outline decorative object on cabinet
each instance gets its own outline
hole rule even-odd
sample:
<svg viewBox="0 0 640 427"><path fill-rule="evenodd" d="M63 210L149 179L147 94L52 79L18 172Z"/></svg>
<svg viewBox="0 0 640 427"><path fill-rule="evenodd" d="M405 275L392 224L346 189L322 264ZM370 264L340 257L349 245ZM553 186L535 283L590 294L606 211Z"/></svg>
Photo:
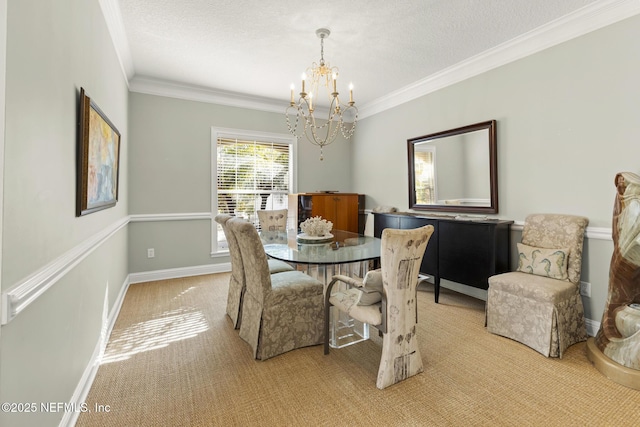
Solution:
<svg viewBox="0 0 640 427"><path fill-rule="evenodd" d="M327 288L324 307L324 353L329 354L329 319L331 306L362 322L377 327L383 337L382 352L376 384L377 388L382 389L406 379L423 371L423 366L416 335L417 313L416 291L419 269L426 248L434 231L434 227L430 225L410 230L386 229L382 232L381 253L381 270L369 271L363 280L342 275L335 275ZM363 291L370 281L377 283L380 294L378 302L362 303ZM332 287L338 282L342 282L352 287L342 291L332 292ZM371 276L381 276L371 280Z"/></svg>
<svg viewBox="0 0 640 427"><path fill-rule="evenodd" d="M79 105L80 117L77 150L77 175L76 216L83 216L97 211L115 206L118 200L119 166L120 143L121 135L115 126L81 88Z"/></svg>
<svg viewBox="0 0 640 427"><path fill-rule="evenodd" d="M332 193L316 192L314 193L306 193L290 194L288 206L289 212L289 224L291 227L296 226L299 228L301 223L310 218L319 216L328 221L332 222L334 230L340 230L363 234L366 220L366 215L364 212L364 195L353 193Z"/></svg>
<svg viewBox="0 0 640 427"><path fill-rule="evenodd" d="M616 192L612 225L612 234L614 246L610 270L608 296L600 327L595 338L589 338L587 342L587 355L589 359L600 372L615 382L640 391L640 176L627 172L617 173L615 180Z"/></svg>
<svg viewBox="0 0 640 427"><path fill-rule="evenodd" d="M320 147L320 160L323 160L323 148L333 142L337 136L339 131L346 140L350 139L354 132L357 120L358 110L353 99L353 84L349 85L349 103L344 103L340 101L337 89L337 80L339 72L337 67L332 67L324 61L324 39L329 37L330 29L321 28L315 31L321 41L320 60L318 64L314 62L302 76L302 87L297 104L294 97L294 84L291 85L290 105L286 109L286 120L289 131L298 138L304 134L308 141ZM320 97L321 87L324 85L328 102L328 109L327 114L316 122L317 113L324 112L326 108L324 104L325 100ZM309 89L307 94L305 86L308 80ZM290 116L294 116L295 120L291 123Z"/></svg>
<svg viewBox="0 0 640 427"><path fill-rule="evenodd" d="M439 300L440 280L444 279L481 289L488 289L488 277L510 270L510 228L514 221L481 218L438 215L399 213L374 213L374 236L379 237L385 228L399 228L404 229L421 227L429 224L434 226L435 230L422 261L420 272L433 277L434 285L434 297L436 304Z"/></svg>
<svg viewBox="0 0 640 427"><path fill-rule="evenodd" d="M378 206L374 208L373 207L372 212L377 213L387 213L396 212L398 211L396 207L390 206Z"/></svg>
<svg viewBox="0 0 640 427"><path fill-rule="evenodd" d="M409 183L409 208L416 210L443 211L469 213L498 213L497 142L496 121L492 120L410 139L407 142L408 151Z"/></svg>
<svg viewBox="0 0 640 427"><path fill-rule="evenodd" d="M569 346L587 339L583 305L579 290L584 235L588 222L587 218L580 216L556 214L532 214L526 218L522 233L522 243L528 246L541 249L531 251L533 263L550 264L550 257L544 260L540 254L546 249L563 248L569 254L566 263L566 271L559 274L563 279L551 278L548 269L534 269L530 272L526 269L501 274L490 277L486 308L486 327L489 332L510 338L526 345L547 357L562 357L563 353ZM528 257L529 251L524 251L519 254L520 259ZM529 260L518 264L531 262ZM554 253L560 250L554 249Z"/></svg>

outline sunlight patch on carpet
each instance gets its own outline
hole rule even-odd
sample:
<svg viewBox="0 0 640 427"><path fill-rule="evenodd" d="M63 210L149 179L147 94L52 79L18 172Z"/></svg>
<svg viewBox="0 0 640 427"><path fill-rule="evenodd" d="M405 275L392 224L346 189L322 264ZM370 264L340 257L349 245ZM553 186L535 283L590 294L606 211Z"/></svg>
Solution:
<svg viewBox="0 0 640 427"><path fill-rule="evenodd" d="M161 348L168 346L170 343L192 338L209 329L206 319L201 311L190 308L182 308L162 313L159 317L132 325L112 334L109 345L104 354L100 364L105 364L125 360L136 354Z"/></svg>

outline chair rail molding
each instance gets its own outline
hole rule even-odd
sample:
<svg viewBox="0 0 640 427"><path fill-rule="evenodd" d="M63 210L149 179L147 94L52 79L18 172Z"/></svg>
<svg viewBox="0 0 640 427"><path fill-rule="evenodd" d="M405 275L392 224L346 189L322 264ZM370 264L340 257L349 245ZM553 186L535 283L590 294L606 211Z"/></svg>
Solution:
<svg viewBox="0 0 640 427"><path fill-rule="evenodd" d="M211 220L212 216L211 212L198 212L194 213L174 213L152 214L130 214L130 222L145 222L168 221L200 220Z"/></svg>
<svg viewBox="0 0 640 427"><path fill-rule="evenodd" d="M612 241L612 229L605 227L587 227L585 235L588 239L603 240L607 240ZM524 221L515 221L511 228L512 231L522 231L524 225Z"/></svg>
<svg viewBox="0 0 640 427"><path fill-rule="evenodd" d="M212 216L210 212L190 213L136 214L126 216L100 231L19 282L6 291L2 292L1 299L1 313L0 324L4 325L8 323L47 290L96 249L121 229L132 222L178 221L201 220L211 220ZM138 279L146 277L156 277L163 278L187 276L197 274L205 274L212 272L226 271L204 267L195 267L177 272L163 272L152 274L138 274Z"/></svg>
<svg viewBox="0 0 640 427"><path fill-rule="evenodd" d="M4 325L8 323L47 290L96 249L121 229L130 223L139 222L212 220L212 214L208 212L188 212L184 213L134 214L124 217L90 237L48 264L33 273L2 293L0 298L1 310L0 324ZM202 274L209 274L230 271L229 263L187 267L176 269L137 273L129 274L130 283L188 276ZM607 240L612 240L610 228L589 227L586 231L586 237L590 239ZM511 226L511 231L521 231L524 221L517 221Z"/></svg>
<svg viewBox="0 0 640 427"><path fill-rule="evenodd" d="M129 223L129 216L126 216L100 231L21 281L6 291L2 293L2 315L1 324L5 325L65 275L69 271L77 265L103 243Z"/></svg>

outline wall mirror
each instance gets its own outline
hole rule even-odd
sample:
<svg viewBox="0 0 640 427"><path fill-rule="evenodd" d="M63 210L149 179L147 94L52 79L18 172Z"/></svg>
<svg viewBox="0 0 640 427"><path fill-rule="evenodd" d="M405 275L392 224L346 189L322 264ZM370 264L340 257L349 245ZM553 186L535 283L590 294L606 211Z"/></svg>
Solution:
<svg viewBox="0 0 640 427"><path fill-rule="evenodd" d="M468 213L498 213L496 120L492 120L454 129L439 132L407 140L409 172L409 209L426 210Z"/></svg>

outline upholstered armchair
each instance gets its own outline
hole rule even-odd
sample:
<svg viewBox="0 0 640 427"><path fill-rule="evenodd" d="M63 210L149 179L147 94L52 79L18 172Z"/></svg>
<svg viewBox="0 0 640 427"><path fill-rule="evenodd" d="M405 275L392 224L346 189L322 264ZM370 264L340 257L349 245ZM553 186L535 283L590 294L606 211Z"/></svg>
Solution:
<svg viewBox="0 0 640 427"><path fill-rule="evenodd" d="M261 231L273 232L277 231L286 232L287 230L287 221L288 209L281 209L279 210L261 210L257 211L260 227Z"/></svg>
<svg viewBox="0 0 640 427"><path fill-rule="evenodd" d="M240 337L252 347L255 359L264 360L294 349L322 343L323 295L323 283L299 271L287 271L274 274L270 273L267 258L258 233L253 225L237 218L227 220L227 226L236 237L243 261L246 283L246 288L242 305L242 321L240 327Z"/></svg>
<svg viewBox="0 0 640 427"><path fill-rule="evenodd" d="M517 271L490 276L486 309L486 327L489 332L507 337L522 343L548 357L561 357L569 346L587 339L582 300L579 292L584 234L588 223L587 217L553 214L534 214L526 217L522 235L522 243L518 243L519 257Z"/></svg>
<svg viewBox="0 0 640 427"><path fill-rule="evenodd" d="M242 302L244 293L246 288L245 281L245 276L242 257L235 235L227 228L227 221L234 217L227 214L219 214L213 219L220 224L225 235L228 245L232 268L229 286L226 311L232 322L235 329L239 329L241 324ZM273 274L285 271L290 271L295 270L290 265L284 262L276 260L268 260L269 273Z"/></svg>
<svg viewBox="0 0 640 427"><path fill-rule="evenodd" d="M382 231L381 256L381 269L369 271L362 280L341 275L334 276L326 291L324 322L324 353L329 355L329 327L330 307L347 313L353 318L377 328L383 336L382 352L376 384L377 388L382 389L424 371L416 335L417 313L417 296L416 292L419 270L426 247L434 230L432 224L420 228L401 230L387 228ZM333 286L341 281L351 287L333 293Z"/></svg>

